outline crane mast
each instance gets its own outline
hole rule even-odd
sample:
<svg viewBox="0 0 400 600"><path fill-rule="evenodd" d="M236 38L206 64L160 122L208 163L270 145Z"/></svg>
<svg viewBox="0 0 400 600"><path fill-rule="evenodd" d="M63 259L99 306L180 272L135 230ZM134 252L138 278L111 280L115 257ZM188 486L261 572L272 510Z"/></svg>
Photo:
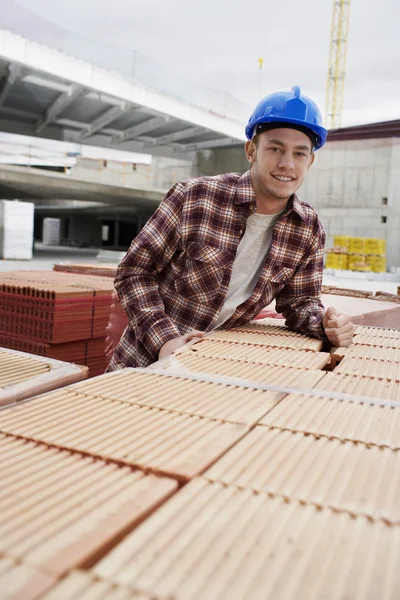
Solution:
<svg viewBox="0 0 400 600"><path fill-rule="evenodd" d="M347 44L350 15L350 0L334 0L333 5L332 26L331 33L328 74L327 82L326 109L325 121L327 129L340 128L341 124L346 66Z"/></svg>

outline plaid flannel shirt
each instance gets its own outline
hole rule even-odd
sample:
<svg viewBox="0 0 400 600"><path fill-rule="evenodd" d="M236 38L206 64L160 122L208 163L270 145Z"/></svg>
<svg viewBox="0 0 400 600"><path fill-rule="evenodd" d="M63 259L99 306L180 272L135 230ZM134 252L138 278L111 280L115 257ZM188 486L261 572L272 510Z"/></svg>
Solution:
<svg viewBox="0 0 400 600"><path fill-rule="evenodd" d="M133 242L118 269L114 286L130 322L115 350L108 371L129 367L144 367L157 360L159 350L164 343L193 329L211 331L224 303L237 248L245 229L247 217L257 208L249 171L242 175L237 173L192 179L175 184ZM314 209L294 195L290 199L286 210L274 227L272 243L259 278L252 294L223 325L223 329L247 323L275 298L277 311L283 314L288 328L322 339L326 339L322 326L324 310L320 297L322 280L325 233Z"/></svg>

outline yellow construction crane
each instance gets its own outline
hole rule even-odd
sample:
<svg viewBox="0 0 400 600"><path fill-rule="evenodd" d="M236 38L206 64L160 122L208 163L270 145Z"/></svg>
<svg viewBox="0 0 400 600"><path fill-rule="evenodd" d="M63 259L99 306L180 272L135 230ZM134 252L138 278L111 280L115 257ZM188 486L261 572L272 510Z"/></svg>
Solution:
<svg viewBox="0 0 400 600"><path fill-rule="evenodd" d="M341 121L343 101L346 64L347 46L347 41L349 28L350 12L350 0L333 0L333 10L329 62L327 85L325 125L329 129L341 127Z"/></svg>

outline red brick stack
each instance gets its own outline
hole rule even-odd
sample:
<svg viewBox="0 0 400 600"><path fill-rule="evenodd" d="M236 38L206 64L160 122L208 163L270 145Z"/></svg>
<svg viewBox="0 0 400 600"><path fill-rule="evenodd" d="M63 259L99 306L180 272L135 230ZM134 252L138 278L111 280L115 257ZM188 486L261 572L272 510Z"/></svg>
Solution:
<svg viewBox="0 0 400 600"><path fill-rule="evenodd" d="M91 376L102 373L106 367L107 361L104 352L106 327L108 323L110 311L110 300L113 287L113 278L46 271L16 271L0 274L0 346L88 366Z"/></svg>

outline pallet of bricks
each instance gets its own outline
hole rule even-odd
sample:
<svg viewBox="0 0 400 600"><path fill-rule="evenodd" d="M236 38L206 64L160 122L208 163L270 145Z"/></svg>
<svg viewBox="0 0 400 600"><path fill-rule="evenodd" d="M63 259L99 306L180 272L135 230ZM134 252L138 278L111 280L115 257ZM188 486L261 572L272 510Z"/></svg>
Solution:
<svg viewBox="0 0 400 600"><path fill-rule="evenodd" d="M88 366L90 376L103 373L107 363L104 352L105 348L105 332L109 317L113 282L112 278L88 275L46 271L16 271L0 274L0 346L81 365Z"/></svg>
<svg viewBox="0 0 400 600"><path fill-rule="evenodd" d="M325 268L329 268L343 270L349 270L365 272L386 272L386 243L384 239L343 236L334 236L334 247L327 250L327 255L325 264Z"/></svg>
<svg viewBox="0 0 400 600"><path fill-rule="evenodd" d="M0 587L3 599L46 600L167 600L321 600L368 600L400 598L400 571L397 564L400 551L400 330L357 327L353 346L325 352L321 341L290 332L283 323L268 319L231 330L214 332L147 369L125 369L81 382L2 411L0 422L2 486L0 505Z"/></svg>

